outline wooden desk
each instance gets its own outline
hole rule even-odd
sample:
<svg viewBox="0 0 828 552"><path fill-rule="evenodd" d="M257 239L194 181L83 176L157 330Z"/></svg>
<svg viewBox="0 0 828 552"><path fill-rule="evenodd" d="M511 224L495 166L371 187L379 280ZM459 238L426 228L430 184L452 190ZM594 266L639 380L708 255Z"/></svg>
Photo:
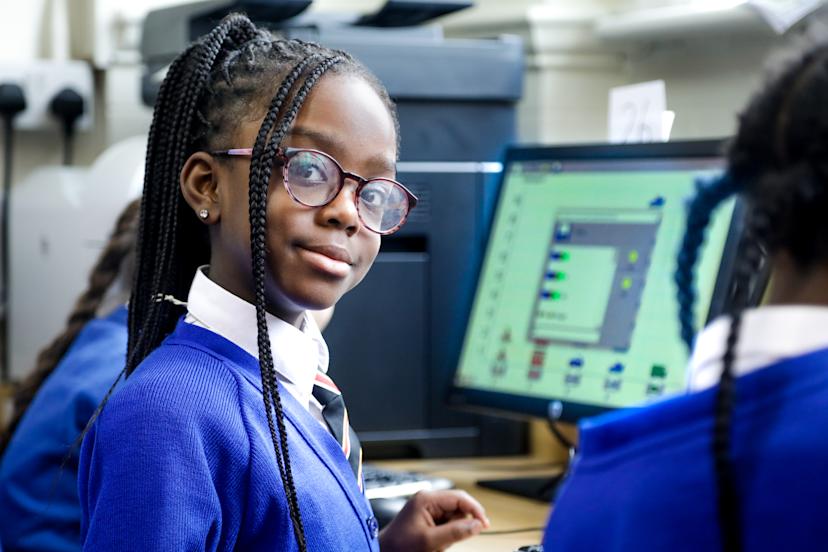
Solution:
<svg viewBox="0 0 828 552"><path fill-rule="evenodd" d="M492 532L529 528L534 530L516 533L481 535L451 547L452 552L511 552L523 545L538 544L542 537L542 529L546 522L549 512L549 505L540 502L481 488L475 485L475 480L550 475L559 474L561 468L536 457L496 457L488 458L420 460L387 461L374 463L388 468L415 471L449 478L454 481L457 487L470 493L483 505L491 522Z"/></svg>

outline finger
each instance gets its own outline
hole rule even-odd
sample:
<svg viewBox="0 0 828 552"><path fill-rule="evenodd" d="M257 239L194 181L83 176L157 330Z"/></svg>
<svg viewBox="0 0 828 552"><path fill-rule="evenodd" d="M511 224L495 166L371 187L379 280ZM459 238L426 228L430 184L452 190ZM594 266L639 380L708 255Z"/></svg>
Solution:
<svg viewBox="0 0 828 552"><path fill-rule="evenodd" d="M455 510L455 511L451 513L446 516L445 521L452 521L460 519L468 519L469 515L459 510Z"/></svg>
<svg viewBox="0 0 828 552"><path fill-rule="evenodd" d="M461 512L465 515L470 515L481 522L484 528L488 528L490 524L483 507L478 501L465 491L451 491L457 498L455 510Z"/></svg>
<svg viewBox="0 0 828 552"><path fill-rule="evenodd" d="M489 528L489 521L481 504L465 491L455 490L431 492L428 497L428 503L442 510L441 514L434 517L439 518L451 516L458 512L464 515L470 515L481 522L484 528Z"/></svg>
<svg viewBox="0 0 828 552"><path fill-rule="evenodd" d="M478 534L483 529L483 525L481 521L477 519L463 519L449 522L435 527L429 528L426 536L427 546L427 550L442 550L457 542L471 537Z"/></svg>

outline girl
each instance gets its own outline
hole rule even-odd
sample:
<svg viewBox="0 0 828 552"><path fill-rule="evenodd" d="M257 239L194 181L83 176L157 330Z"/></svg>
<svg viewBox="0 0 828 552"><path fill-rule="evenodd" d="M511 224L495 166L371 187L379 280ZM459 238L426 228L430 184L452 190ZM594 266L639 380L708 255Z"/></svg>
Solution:
<svg viewBox="0 0 828 552"><path fill-rule="evenodd" d="M729 166L724 176L701 184L688 212L687 229L677 271L682 332L689 347L693 338L693 270L712 209L736 192L745 197L748 213L737 271L733 312L713 322L697 337L690 365L690 394L638 410L615 413L581 424L581 454L559 496L544 539L545 550L803 550L820 548L828 538L824 506L828 501L824 466L827 460L825 408L828 403L828 141L828 44L813 47L785 66L748 105L728 152ZM745 311L750 291L749 281L758 270L762 251L769 256L773 276L766 306Z"/></svg>
<svg viewBox="0 0 828 552"><path fill-rule="evenodd" d="M15 398L15 410L11 422L0 437L0 510L4 515L0 526L0 538L9 550L32 550L43 551L80 549L80 507L77 488L77 452L71 447L123 367L127 340L127 311L125 306L132 277L133 252L138 222L139 200L134 200L120 214L110 238L89 276L89 285L78 299L64 331L40 352L33 372L21 384Z"/></svg>
<svg viewBox="0 0 828 552"><path fill-rule="evenodd" d="M383 549L434 550L476 533L488 523L479 504L461 492L418 494L381 534L361 489L360 452L339 392L327 375L327 348L307 310L328 308L363 278L379 250L380 236L398 230L417 199L394 179L399 134L393 105L379 81L349 55L305 42L276 40L236 14L187 49L172 63L159 93L149 136L134 288L130 303L126 383L108 402L83 442L79 486L83 514L82 536L87 550L377 550L381 540Z"/></svg>

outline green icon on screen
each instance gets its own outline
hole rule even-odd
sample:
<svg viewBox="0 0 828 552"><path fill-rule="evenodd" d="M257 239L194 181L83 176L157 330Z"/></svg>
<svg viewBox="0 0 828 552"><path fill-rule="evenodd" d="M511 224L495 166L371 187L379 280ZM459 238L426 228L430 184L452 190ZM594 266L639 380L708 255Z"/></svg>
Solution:
<svg viewBox="0 0 828 552"><path fill-rule="evenodd" d="M664 385L654 383L650 383L647 387L646 391L647 395L658 395L663 393L664 389Z"/></svg>
<svg viewBox="0 0 828 552"><path fill-rule="evenodd" d="M630 263L634 264L638 261L639 257L639 252L636 250L631 250L628 255L628 259Z"/></svg>
<svg viewBox="0 0 828 552"><path fill-rule="evenodd" d="M539 296L543 299L550 299L554 301L559 300L561 296L560 292L556 291L548 290L543 290Z"/></svg>
<svg viewBox="0 0 828 552"><path fill-rule="evenodd" d="M632 286L633 282L631 277L626 277L622 280L621 287L624 290L629 290Z"/></svg>
<svg viewBox="0 0 828 552"><path fill-rule="evenodd" d="M667 372L665 365L653 365L651 371L651 378L666 378Z"/></svg>

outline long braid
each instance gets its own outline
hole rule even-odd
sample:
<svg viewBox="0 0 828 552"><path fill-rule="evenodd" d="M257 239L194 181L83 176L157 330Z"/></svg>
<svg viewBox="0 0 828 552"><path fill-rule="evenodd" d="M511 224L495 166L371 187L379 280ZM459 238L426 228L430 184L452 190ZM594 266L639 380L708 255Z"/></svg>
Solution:
<svg viewBox="0 0 828 552"><path fill-rule="evenodd" d="M156 302L155 297L160 293L180 293L181 289L178 285L182 277L175 268L178 220L180 208L178 182L179 173L189 152L189 136L197 102L209 79L213 65L227 42L237 43L253 38L259 32L248 19L239 15L231 15L205 37L189 48L173 64L160 90L151 128L151 139L159 137L158 143L150 141L146 163L144 202L149 203L142 211L142 220L139 229L140 256L146 255L151 262L145 262L139 255L130 312L130 337L127 374L131 373L140 361L159 344L164 335L174 325L174 316L168 303ZM161 235L159 240L143 240L148 225ZM157 182L162 185L148 185ZM152 132L160 126L160 131Z"/></svg>
<svg viewBox="0 0 828 552"><path fill-rule="evenodd" d="M259 362L263 388L263 400L269 429L279 470L284 486L294 532L300 551L306 550L307 546L292 474L288 473L289 457L281 398L278 392L273 393L275 377L264 308L260 308L259 292L257 287L256 299L257 309L257 343L259 351ZM265 138L290 90L312 58L306 58L295 67L281 85L271 104L260 128L257 144ZM264 198L260 198L257 187L251 183L249 204L251 227L251 236L257 226L266 227L266 221L257 218L265 219L267 183L265 185ZM259 278L256 272L257 240L251 238L252 257L254 261L254 281L258 282ZM251 160L250 182L260 182L261 178L255 176L262 171L256 171ZM278 438L272 412L274 407L278 424ZM264 261L260 270L264 271ZM257 154L254 159L260 159Z"/></svg>
<svg viewBox="0 0 828 552"><path fill-rule="evenodd" d="M722 359L723 365L714 405L714 419L711 451L713 455L716 486L717 512L722 542L722 547L725 552L738 552L741 548L741 525L739 519L740 508L731 455L731 419L736 398L735 381L733 370L736 346L742 321L743 308L738 308L731 314L731 323L727 336L725 353Z"/></svg>
<svg viewBox="0 0 828 552"><path fill-rule="evenodd" d="M157 346L174 325L177 316L168 303L157 300L159 294L181 295L188 287L193 268L209 259L209 246L206 231L195 222L178 225L178 214L184 207L179 200L179 175L191 147L190 135L196 103L203 94L216 58L225 46L250 40L260 33L245 16L229 15L212 31L188 47L171 64L159 91L150 127L145 165L144 188L142 197L135 253L135 266L128 318L128 340L125 366L96 409L78 439L82 440L103 410L121 378L130 375L141 361ZM186 244L176 263L174 255L177 241Z"/></svg>
<svg viewBox="0 0 828 552"><path fill-rule="evenodd" d="M251 22L242 16L232 15L227 18L209 34L190 46L172 63L160 88L150 128L145 168L144 186L137 239L135 268L128 318L129 331L126 364L123 372L112 385L91 417L79 439L85 435L105 406L123 374L129 375L146 355L158 345L164 336L163 332L174 324L175 316L167 303L160 303L155 299L158 294L166 291L174 295L180 293L181 287L161 289L160 281L163 274L166 282L176 276L181 280L178 268L186 263L175 265L169 251L175 249L176 231L181 229L169 224L171 205L179 206L178 176L186 156L187 133L181 133L181 127L190 128L193 111L185 106L195 102L210 75L209 54L217 55L223 43L229 40L242 40L258 32ZM206 258L207 248L195 241L184 231L195 257ZM206 232L200 228L202 241L206 241Z"/></svg>
<svg viewBox="0 0 828 552"><path fill-rule="evenodd" d="M723 549L727 552L740 551L738 515L738 496L736 492L730 457L730 417L735 399L733 368L735 346L741 321L742 308L738 308L733 314L723 361L723 368L714 408L714 425L712 447L717 485L718 516L722 530ZM726 174L712 179L699 178L696 183L696 194L688 207L686 229L678 256L675 277L679 306L680 335L691 351L695 337L694 308L697 294L695 287L695 269L699 256L699 251L713 212L725 199L738 192L738 186L732 176ZM751 273L744 274L747 263L741 262L736 271L736 280L746 282ZM747 286L737 285L736 290L745 290Z"/></svg>
<svg viewBox="0 0 828 552"><path fill-rule="evenodd" d="M307 548L303 525L290 464L281 398L277 388L264 307L264 299L259 300L259 293L257 288L257 339L260 369L263 386L263 398L268 426L270 432L279 471L284 487L294 531L299 549L303 552ZM285 99L298 78L313 58L309 56L297 64L284 80L272 101L258 133L257 144L265 139L275 121ZM250 186L250 204L251 235L259 215L264 220L265 214L267 183L262 194L254 184ZM269 174L262 180L260 162L255 168L251 160L250 182L269 182ZM253 257L255 267L256 252L256 241L251 238L251 247L254 252ZM274 408L278 425L278 439L273 417ZM264 256L262 252L261 269L264 273ZM266 225L266 221L262 220L258 223L263 229ZM253 160L258 161L261 155L255 154ZM254 267L254 281L259 282ZM261 231L262 241L264 241L264 231ZM263 274L260 280L264 281Z"/></svg>
<svg viewBox="0 0 828 552"><path fill-rule="evenodd" d="M0 437L0 456L4 453L19 423L44 381L50 376L61 359L82 329L96 314L112 284L116 282L124 269L125 262L134 249L140 201L134 200L120 213L108 242L98 258L89 276L87 288L77 299L73 310L68 317L65 330L38 354L34 369L19 385L15 394L14 412L10 422Z"/></svg>
<svg viewBox="0 0 828 552"><path fill-rule="evenodd" d="M741 540L739 516L740 508L733 468L731 440L732 417L736 396L734 368L738 338L743 318L743 313L749 299L749 282L758 269L761 261L761 251L757 242L753 219L746 223L740 250L740 257L734 272L735 287L731 311L731 322L728 332L725 349L722 359L722 370L715 398L712 449L716 477L718 516L722 538L723 549L728 552L736 552L741 550Z"/></svg>
<svg viewBox="0 0 828 552"><path fill-rule="evenodd" d="M136 255L136 271L133 283L133 292L130 302L132 306L128 322L129 328L127 370L131 371L140 361L143 356L140 352L147 347L139 347L139 343L148 334L144 331L155 318L156 304L147 304L143 298L147 295L144 284L149 273L152 283L151 288L156 290L157 280L151 263L154 257L155 240L144 239L148 228L153 232L163 224L164 201L159 201L159 195L165 191L165 186L149 186L149 183L157 181L169 183L171 170L168 156L170 149L171 135L173 131L173 122L178 111L175 103L182 93L181 89L182 77L193 51L198 47L197 43L187 48L184 53L173 61L160 88L149 133L148 149L145 161L144 191L139 226L139 244ZM161 232L160 241L167 241L170 237L167 232ZM161 160L157 159L158 151L166 157ZM142 326L139 321L145 321Z"/></svg>
<svg viewBox="0 0 828 552"><path fill-rule="evenodd" d="M249 190L249 207L250 213L252 265L255 289L259 359L260 369L263 382L263 393L268 424L270 430L278 465L286 485L285 491L300 551L307 550L291 465L283 409L274 367L266 319L266 308L267 302L265 292L266 264L266 231L267 225L266 210L267 194L274 158L282 139L301 108L309 92L323 74L341 59L329 58L317 66L305 80L293 99L278 128L268 138L265 124L276 119L269 116L281 106L281 102L274 101L257 137L250 173ZM275 431L271 411L271 401L275 409L278 438Z"/></svg>
<svg viewBox="0 0 828 552"><path fill-rule="evenodd" d="M681 336L688 348L692 349L695 333L694 308L697 294L695 284L695 270L699 257L699 250L705 238L705 234L713 212L723 201L738 192L738 183L726 172L724 175L713 178L699 178L696 182L696 193L687 210L686 231L678 254L677 267L674 277L677 285L677 290Z"/></svg>

